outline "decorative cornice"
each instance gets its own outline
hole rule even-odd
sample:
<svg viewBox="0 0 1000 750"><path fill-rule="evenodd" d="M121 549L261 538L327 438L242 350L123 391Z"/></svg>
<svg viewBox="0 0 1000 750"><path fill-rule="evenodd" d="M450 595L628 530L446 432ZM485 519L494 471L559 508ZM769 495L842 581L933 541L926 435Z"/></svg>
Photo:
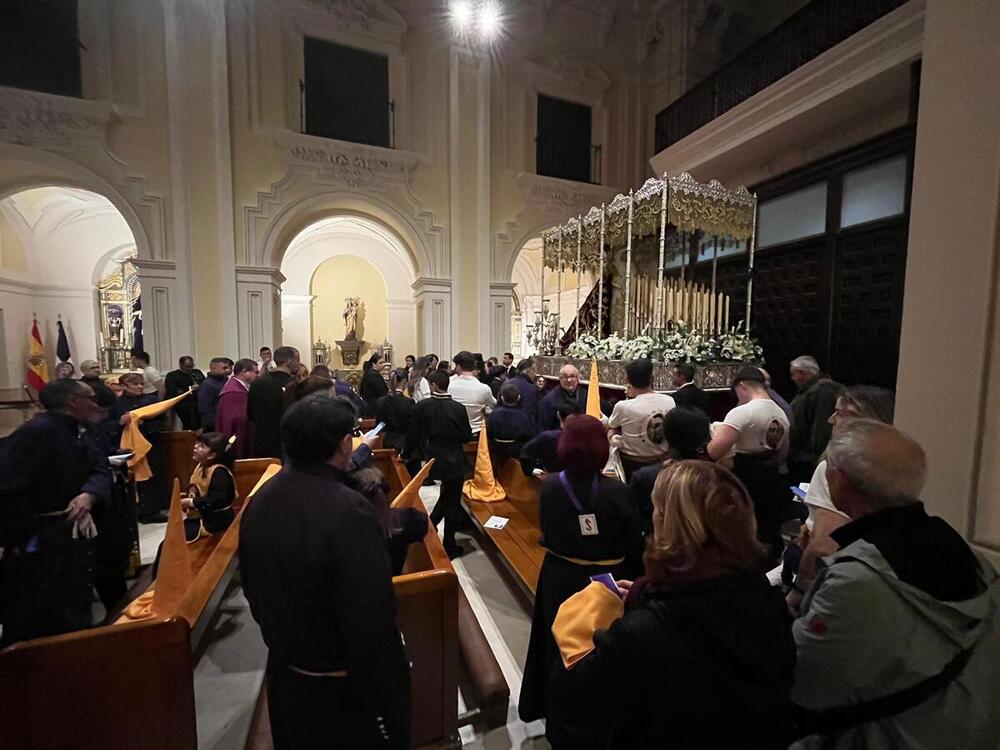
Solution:
<svg viewBox="0 0 1000 750"><path fill-rule="evenodd" d="M117 116L111 104L4 87L0 87L0 140L27 146L42 146L72 138L84 137L104 140L110 123Z"/></svg>
<svg viewBox="0 0 1000 750"><path fill-rule="evenodd" d="M525 72L538 84L547 84L561 88L577 90L589 98L602 95L612 84L610 77L596 65L580 57L572 55L550 55L524 62Z"/></svg>
<svg viewBox="0 0 1000 750"><path fill-rule="evenodd" d="M452 285L452 279L447 278L419 277L410 285L416 295L424 292L450 293Z"/></svg>
<svg viewBox="0 0 1000 750"><path fill-rule="evenodd" d="M269 267L237 266L235 270L237 283L246 283L269 284L280 286L286 279L279 269Z"/></svg>
<svg viewBox="0 0 1000 750"><path fill-rule="evenodd" d="M363 187L372 182L407 182L411 171L419 163L419 157L411 152L363 145L284 131L276 135L276 141L289 163L318 167L319 175L336 183L342 183L353 188Z"/></svg>
<svg viewBox="0 0 1000 750"><path fill-rule="evenodd" d="M558 215L561 219L573 214L582 212L611 198L616 192L615 188L565 180L526 173L520 173L517 178L518 183L524 191L527 204L542 208L545 212Z"/></svg>

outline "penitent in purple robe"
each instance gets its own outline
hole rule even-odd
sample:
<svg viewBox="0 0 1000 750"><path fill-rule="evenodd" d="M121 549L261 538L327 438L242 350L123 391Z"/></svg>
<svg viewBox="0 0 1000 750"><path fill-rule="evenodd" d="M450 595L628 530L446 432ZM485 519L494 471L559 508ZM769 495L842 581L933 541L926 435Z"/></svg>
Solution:
<svg viewBox="0 0 1000 750"><path fill-rule="evenodd" d="M253 424L247 420L248 389L237 378L233 377L226 382L221 391L217 405L216 422L216 430L228 436L235 435L237 439L232 449L233 454L237 460L251 456Z"/></svg>

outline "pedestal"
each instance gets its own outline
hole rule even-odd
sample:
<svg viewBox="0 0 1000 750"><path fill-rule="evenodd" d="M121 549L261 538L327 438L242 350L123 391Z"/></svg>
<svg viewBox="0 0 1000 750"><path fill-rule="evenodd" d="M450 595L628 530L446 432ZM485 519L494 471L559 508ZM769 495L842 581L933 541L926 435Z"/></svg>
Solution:
<svg viewBox="0 0 1000 750"><path fill-rule="evenodd" d="M336 341L337 345L341 349L343 362L344 366L358 365L360 352L365 342L355 339L341 340Z"/></svg>

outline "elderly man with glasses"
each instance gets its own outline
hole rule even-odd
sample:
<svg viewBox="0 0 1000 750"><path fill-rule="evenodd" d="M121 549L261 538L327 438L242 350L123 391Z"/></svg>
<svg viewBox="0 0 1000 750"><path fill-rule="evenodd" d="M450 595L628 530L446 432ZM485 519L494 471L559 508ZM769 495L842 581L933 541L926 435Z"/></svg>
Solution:
<svg viewBox="0 0 1000 750"><path fill-rule="evenodd" d="M20 427L1 445L0 462L0 545L3 549L4 572L0 599L3 627L1 646L23 640L73 631L90 626L91 581L89 536L93 528L90 513L96 503L107 501L111 493L110 470L106 457L98 456L83 432L98 408L92 387L76 380L57 380L43 387L39 399L46 410Z"/></svg>

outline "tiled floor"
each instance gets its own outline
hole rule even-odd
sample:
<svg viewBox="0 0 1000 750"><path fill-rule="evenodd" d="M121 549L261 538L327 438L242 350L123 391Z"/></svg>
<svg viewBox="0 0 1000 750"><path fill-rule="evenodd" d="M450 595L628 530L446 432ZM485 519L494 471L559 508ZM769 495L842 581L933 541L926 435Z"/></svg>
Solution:
<svg viewBox="0 0 1000 750"><path fill-rule="evenodd" d="M263 675L266 653L260 634L238 582L233 582L196 655L195 684L199 746L202 750L240 750L244 742ZM464 726L459 733L464 747L479 750L543 750L550 747L544 738L544 727L541 722L523 723L517 717L517 700L530 631L530 618L515 599L498 572L473 538L459 534L459 541L469 551L453 564L465 593L496 656L510 688L511 702L507 725L483 734ZM142 563L152 562L165 532L165 523L139 526ZM419 494L430 512L438 497L438 486L422 488ZM459 695L459 709L464 711L465 701Z"/></svg>

